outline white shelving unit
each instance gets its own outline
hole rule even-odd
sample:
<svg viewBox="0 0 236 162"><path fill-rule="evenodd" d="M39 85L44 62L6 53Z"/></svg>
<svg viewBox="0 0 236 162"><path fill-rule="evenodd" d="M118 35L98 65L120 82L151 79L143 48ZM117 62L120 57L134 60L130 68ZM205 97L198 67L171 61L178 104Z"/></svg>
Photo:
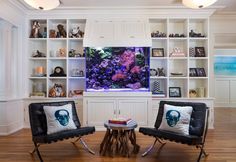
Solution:
<svg viewBox="0 0 236 162"><path fill-rule="evenodd" d="M66 93L65 97L56 97L59 98L81 98L77 95L68 97L71 90L74 94L74 90L85 90L85 76L75 76L72 74L75 69L81 72L81 74L85 74L85 59L83 54L84 50L83 45L83 37L79 37L73 38L69 33L75 28L79 27L80 30L84 32L85 31L86 19L33 19L29 21L29 29L28 48L29 62L28 81L29 79L28 90L29 96L35 91L35 87L39 84L45 95L44 99L49 98L49 90L56 84L61 84ZM41 38L30 38L31 28L33 21L38 21L40 24L40 32L45 37ZM50 76L54 71L55 67L59 67L63 68L64 72L67 75L60 77ZM66 32L66 37L57 37L58 30L57 25L62 24ZM73 49L77 53L79 53L81 57L73 57L69 56L69 52ZM44 57L33 57L37 50L42 53ZM37 71L38 66L43 69L43 75L38 76ZM54 36L50 34L51 29L55 32ZM38 98L34 96L31 98L35 99ZM39 99L43 99L42 97L38 97ZM46 31L46 34L43 32Z"/></svg>
<svg viewBox="0 0 236 162"><path fill-rule="evenodd" d="M188 18L184 19L182 18L178 19L178 18L157 19L151 18L153 19L149 19L150 24L151 32L155 32L157 31L165 33L167 37L152 37L152 48L160 48L164 49L164 57L152 57L152 49L150 56L150 69L164 68L165 77L153 76L150 77L150 86L151 92L153 89L153 82L158 81L160 85L160 90L164 92L165 96L164 98L174 98L176 97L170 97L169 90L170 87L180 87L181 91L181 98L190 98L189 91L194 90L198 93L199 88L204 88L204 96L198 94L197 98L209 98L209 42L208 38L209 28L209 23L207 18ZM196 49L194 47L204 47L205 53L205 57L193 57L190 53L190 48ZM204 68L206 76L198 76L190 77L190 68ZM171 56L171 53L176 46L185 56L177 57ZM201 33L205 37L190 37L188 33L192 30L196 33ZM182 75L171 75L174 73L182 73ZM181 34L185 35L182 37L175 37L176 34L180 36ZM153 97L158 98L158 95L153 95ZM163 98L161 95L160 98Z"/></svg>

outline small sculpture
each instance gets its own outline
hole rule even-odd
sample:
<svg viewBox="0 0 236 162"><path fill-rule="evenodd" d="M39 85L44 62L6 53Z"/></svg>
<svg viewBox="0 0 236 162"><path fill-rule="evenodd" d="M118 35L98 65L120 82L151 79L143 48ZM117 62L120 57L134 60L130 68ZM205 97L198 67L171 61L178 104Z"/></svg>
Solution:
<svg viewBox="0 0 236 162"><path fill-rule="evenodd" d="M50 32L49 37L52 38L56 38L56 31L52 29L48 32Z"/></svg>
<svg viewBox="0 0 236 162"><path fill-rule="evenodd" d="M168 37L173 37L182 38L186 37L185 34L181 34L175 33L176 34L172 33L168 35L170 36Z"/></svg>
<svg viewBox="0 0 236 162"><path fill-rule="evenodd" d="M50 77L65 77L66 75L64 72L63 68L58 66L56 67L55 68L53 74L50 74Z"/></svg>
<svg viewBox="0 0 236 162"><path fill-rule="evenodd" d="M63 25L62 24L58 24L57 26L58 30L57 34L57 38L66 38L67 32L66 34L66 30L65 30Z"/></svg>
<svg viewBox="0 0 236 162"><path fill-rule="evenodd" d="M53 87L49 90L49 97L65 97L66 95L65 90L64 90L62 85L60 84L55 83Z"/></svg>
<svg viewBox="0 0 236 162"><path fill-rule="evenodd" d="M64 48L60 48L58 52L58 57L66 57L66 49Z"/></svg>
<svg viewBox="0 0 236 162"><path fill-rule="evenodd" d="M189 37L206 37L200 33L195 33L192 29L189 33Z"/></svg>
<svg viewBox="0 0 236 162"><path fill-rule="evenodd" d="M157 68L158 77L159 76L165 76L164 69L165 68Z"/></svg>
<svg viewBox="0 0 236 162"><path fill-rule="evenodd" d="M34 22L33 20L32 27L30 37L31 38L42 38L42 34L40 32L40 23L39 22L35 20Z"/></svg>
<svg viewBox="0 0 236 162"><path fill-rule="evenodd" d="M32 57L46 57L46 55L38 50L34 52L33 51Z"/></svg>
<svg viewBox="0 0 236 162"><path fill-rule="evenodd" d="M156 76L158 74L156 69L150 69L150 76Z"/></svg>
<svg viewBox="0 0 236 162"><path fill-rule="evenodd" d="M170 53L170 57L185 57L185 53L181 51L181 49L177 47L176 47L172 49L174 50Z"/></svg>
<svg viewBox="0 0 236 162"><path fill-rule="evenodd" d="M84 36L84 32L80 30L80 29L78 26L77 28L73 28L69 34L69 37L72 38L83 38Z"/></svg>
<svg viewBox="0 0 236 162"><path fill-rule="evenodd" d="M151 37L166 37L166 34L162 32L156 31L157 32L152 32L151 35Z"/></svg>
<svg viewBox="0 0 236 162"><path fill-rule="evenodd" d="M189 92L189 96L190 98L197 97L197 93L196 90L192 89L190 89Z"/></svg>
<svg viewBox="0 0 236 162"><path fill-rule="evenodd" d="M76 50L72 49L69 51L69 57L83 57L84 55L80 53L76 53Z"/></svg>

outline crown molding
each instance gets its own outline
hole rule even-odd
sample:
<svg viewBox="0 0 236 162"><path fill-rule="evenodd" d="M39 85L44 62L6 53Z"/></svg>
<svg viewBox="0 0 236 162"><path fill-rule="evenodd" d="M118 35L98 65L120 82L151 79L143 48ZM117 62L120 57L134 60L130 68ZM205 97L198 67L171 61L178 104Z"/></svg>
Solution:
<svg viewBox="0 0 236 162"><path fill-rule="evenodd" d="M66 15L108 15L123 15L127 14L136 15L152 15L169 16L173 17L173 15L177 17L186 17L186 15L192 16L205 17L213 15L216 11L225 8L225 6L211 6L207 8L201 9L191 9L186 7L182 5L172 6L101 6L103 7L94 6L82 7L84 6L78 7L79 6L73 7L66 7L62 5L53 10L47 11L43 11L35 9L29 6L22 1L24 0L8 0L8 3L9 2L20 10L25 14L28 16L32 16L43 15L45 16L54 14L55 15L61 15L59 16Z"/></svg>
<svg viewBox="0 0 236 162"><path fill-rule="evenodd" d="M17 8L22 12L25 14L26 14L28 9L23 3L24 2L22 2L18 0L6 0L4 1L10 2L11 5Z"/></svg>
<svg viewBox="0 0 236 162"><path fill-rule="evenodd" d="M236 11L218 11L220 12L215 12L212 16L211 18L214 19L236 19Z"/></svg>
<svg viewBox="0 0 236 162"><path fill-rule="evenodd" d="M54 10L47 11L33 10L29 10L27 13L28 16L36 16L34 17L41 16L47 17L56 16L61 16L61 19L62 18L67 15L84 15L89 17L92 16L98 17L99 16L110 16L108 17L115 16L120 16L120 17L129 15L131 17L136 15L143 17L148 17L146 16L153 17L162 17L160 16L167 17L208 17L212 15L215 11L216 10L215 8L207 9L196 10L184 8L182 7L163 7L148 6L144 7L126 7L122 8L118 7L80 7L80 9L67 8L67 10L59 8Z"/></svg>

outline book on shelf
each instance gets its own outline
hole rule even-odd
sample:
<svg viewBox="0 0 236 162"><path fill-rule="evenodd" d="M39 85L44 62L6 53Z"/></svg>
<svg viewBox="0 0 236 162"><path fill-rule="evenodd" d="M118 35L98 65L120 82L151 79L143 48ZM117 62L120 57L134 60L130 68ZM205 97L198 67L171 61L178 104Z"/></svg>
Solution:
<svg viewBox="0 0 236 162"><path fill-rule="evenodd" d="M109 118L108 123L113 124L121 124L126 125L130 123L131 121L132 123L132 119L130 118L113 118L115 119L110 119Z"/></svg>

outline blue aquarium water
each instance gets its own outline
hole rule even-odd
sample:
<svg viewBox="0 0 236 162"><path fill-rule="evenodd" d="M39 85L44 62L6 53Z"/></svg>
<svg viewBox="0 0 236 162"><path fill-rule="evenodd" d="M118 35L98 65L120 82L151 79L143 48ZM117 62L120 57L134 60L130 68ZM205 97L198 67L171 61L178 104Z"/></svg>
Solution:
<svg viewBox="0 0 236 162"><path fill-rule="evenodd" d="M233 57L228 56L224 57L226 56L217 56L216 58L215 56L214 65L214 71L215 75L228 76L236 76L236 57L232 56Z"/></svg>
<svg viewBox="0 0 236 162"><path fill-rule="evenodd" d="M89 91L149 91L149 53L150 47L113 47L99 48L95 48L85 47L86 63L86 90Z"/></svg>

